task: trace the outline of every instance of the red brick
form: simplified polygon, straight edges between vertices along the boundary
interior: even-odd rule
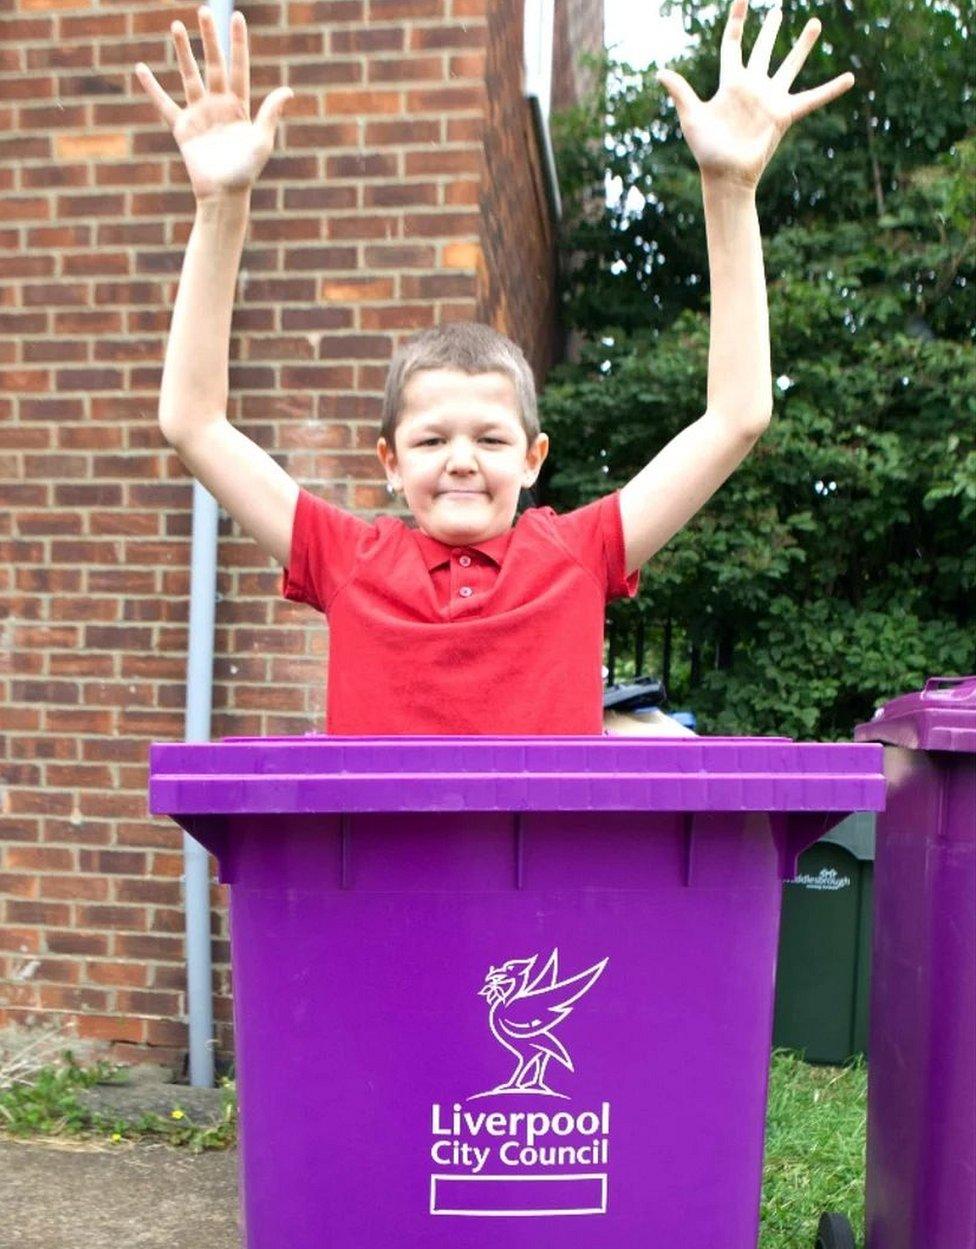
[[[310,62],[296,64],[291,68],[289,76],[291,84],[296,91],[301,93],[303,88],[307,90],[318,86],[342,84],[357,84],[363,81],[363,64],[352,60],[332,60],[320,58]],[[298,118],[299,114],[300,97],[296,97],[289,110],[293,118]],[[295,126],[295,122],[291,121],[288,126],[289,136]]]
[[[89,347],[86,342],[72,341],[65,338],[53,338],[49,340],[38,342],[25,342],[22,346],[22,357],[25,363],[33,365],[66,361],[86,361]]]
[[[473,146],[455,148],[442,148],[438,150],[409,152],[404,155],[406,176],[441,174],[476,173],[480,170],[482,157],[480,152]]]
[[[56,332],[66,334],[81,333],[92,334],[120,332],[123,324],[120,316],[117,312],[103,311],[95,312],[73,311],[54,314],[53,327]]]
[[[153,1045],[165,1046],[169,1045],[181,1048],[185,1047],[187,1040],[187,1030],[185,1025],[176,1020],[170,1019],[150,1019],[145,1021],[146,1038],[149,1043]]]
[[[0,139],[0,160],[8,161],[23,160],[50,160],[51,154],[51,140],[41,135],[27,135],[14,139]]]
[[[38,391],[48,386],[50,380],[48,372],[44,370],[7,370],[0,373],[0,391],[7,391],[14,392],[24,390]]]
[[[9,334],[29,334],[43,331],[47,323],[47,318],[43,312],[27,313],[12,312],[0,314],[0,333]]]
[[[12,758],[49,759],[76,759],[79,754],[79,746],[76,740],[61,737],[29,736],[21,734],[10,738],[10,753]]]
[[[291,25],[296,27],[306,24],[318,23],[361,22],[364,17],[364,0],[311,0],[306,3],[292,3],[289,7],[288,18]]]
[[[90,14],[74,18],[65,16],[60,18],[58,30],[63,41],[91,38],[110,42],[123,37],[127,33],[125,15],[105,14]]]
[[[413,113],[434,112],[440,114],[451,111],[466,111],[482,113],[486,103],[484,87],[476,85],[462,86],[458,85],[424,89],[409,90],[406,94],[406,111],[409,115]]]
[[[42,1010],[59,1011],[83,1011],[87,1012],[104,1011],[108,1008],[108,993],[88,987],[42,985],[38,985],[38,1005]]]
[[[46,876],[42,878],[40,892],[42,898],[70,900],[105,901],[108,897],[108,882],[99,878],[74,875],[70,876]]]
[[[411,213],[406,216],[404,222],[404,233],[408,238],[417,236],[442,238],[454,235],[477,234],[480,217],[478,213],[448,212],[438,213]]]
[[[37,709],[26,707],[15,707],[9,706],[4,709],[4,718],[5,728],[12,731],[17,730],[31,731],[40,727],[40,714]]]
[[[25,1008],[33,1015],[33,1011],[39,1005],[39,994],[38,987],[31,982],[23,982],[19,983],[8,983],[4,990],[4,1002],[6,1006]]]
[[[405,182],[405,183],[367,185],[364,189],[364,207],[437,206],[439,199],[437,184],[427,183]]]
[[[436,263],[436,248],[430,245],[412,243],[408,244],[374,245],[365,247],[365,265],[372,270],[389,268],[394,270],[419,268],[424,269],[434,268]]]
[[[442,81],[445,77],[442,57],[431,57],[411,58],[398,56],[385,60],[369,60],[368,65],[368,78],[370,83],[402,83]]]
[[[369,115],[396,114],[402,112],[403,104],[401,93],[394,91],[347,90],[327,92],[325,96],[325,110],[330,115],[350,114],[359,117]],[[10,206],[2,215],[13,218],[45,215],[46,201],[37,200],[33,201],[20,201],[19,212]]]
[[[487,32],[483,25],[474,23],[455,23],[438,26],[415,26],[411,31],[409,46],[411,50],[454,49],[482,48],[486,40]]]
[[[391,121],[367,121],[365,129],[365,142],[371,146],[381,146],[388,145],[404,147],[437,143],[441,138],[441,125],[439,120],[421,120],[411,119]]]
[[[104,251],[100,252],[83,252],[79,255],[68,255],[64,257],[64,275],[71,277],[100,277],[106,274],[130,274],[129,258],[124,251]]]
[[[121,216],[125,210],[125,197],[121,195],[97,193],[85,195],[65,195],[56,197],[56,205],[57,219],[62,221],[73,217],[104,216]]]
[[[75,856],[71,850],[49,847],[13,846],[7,848],[5,854],[6,868],[14,870],[48,872],[55,871],[73,871],[76,866]]]
[[[151,246],[164,244],[167,240],[166,228],[160,223],[123,220],[97,223],[95,242],[100,246],[139,245]]]
[[[169,848],[180,843],[181,835],[180,830],[173,825],[160,822],[155,824],[143,824],[134,822],[120,823],[116,827],[116,841],[118,845],[146,848],[158,847]]]
[[[365,308],[361,311],[361,323],[364,329],[413,329],[424,328],[434,323],[434,309],[430,303],[407,304],[400,303],[391,307]]]
[[[126,1014],[175,1016],[180,1008],[180,995],[172,992],[129,990],[120,989],[116,993],[116,1009]],[[147,1030],[147,1039],[151,1040],[159,1034]]]
[[[30,899],[36,899],[39,894],[39,879],[32,875],[0,872],[0,894],[5,894],[9,896]]]
[[[55,80],[49,75],[38,75],[34,77],[4,77],[4,100],[50,100],[55,94]]]
[[[30,928],[18,928],[6,926],[0,926],[0,951],[5,951],[17,954],[31,954],[40,951],[40,935],[36,929]]]
[[[78,1016],[77,1027],[79,1037],[83,1039],[97,1039],[113,1041],[143,1042],[146,1036],[146,1020],[111,1015],[83,1014]]]
[[[146,869],[146,855],[132,851],[100,850],[93,851],[83,850],[79,854],[79,867],[82,872],[106,873],[113,875],[142,875]]]
[[[390,21],[414,18],[439,18],[445,15],[445,0],[369,0],[369,17],[371,21]]]
[[[480,187],[478,182],[471,180],[454,180],[444,186],[443,191],[443,204],[448,205],[463,205],[474,206],[480,204]]]
[[[156,935],[141,935],[120,933],[115,936],[113,943],[113,951],[118,957],[153,960],[178,961],[184,958],[184,944],[182,938]]]
[[[104,735],[112,732],[112,716],[111,712],[76,709],[48,709],[44,715],[44,726],[47,731],[55,733],[68,733],[73,734],[88,733]]]
[[[103,955],[107,953],[108,939],[105,934],[95,933],[84,933],[71,930],[64,931],[49,931],[46,936],[47,951],[69,955]]]
[[[96,984],[142,988],[148,983],[148,968],[142,962],[90,961],[85,964],[85,974],[88,980]]]
[[[28,306],[37,305],[48,307],[52,305],[84,305],[90,295],[87,287],[76,282],[42,282],[42,284],[24,286],[24,304]]]
[[[77,921],[80,926],[98,929],[102,928],[132,932],[145,932],[148,926],[148,918],[145,908],[133,906],[103,905],[79,905],[76,909]]]
[[[63,903],[46,903],[24,900],[8,899],[6,903],[6,920],[15,924],[32,924],[47,927],[65,928],[71,921],[71,908]]]

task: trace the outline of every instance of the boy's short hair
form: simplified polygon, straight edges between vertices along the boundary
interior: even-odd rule
[[[514,384],[521,422],[531,447],[540,430],[534,377],[525,355],[513,341],[486,324],[460,321],[430,328],[413,335],[400,346],[392,357],[385,387],[380,434],[392,447],[405,387],[414,373],[425,369],[453,368],[469,374],[499,372],[508,376]]]

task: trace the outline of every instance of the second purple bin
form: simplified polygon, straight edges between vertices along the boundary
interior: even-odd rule
[[[323,737],[154,746],[151,763],[151,809],[171,816],[215,853],[230,889],[242,1190],[248,1249],[539,1249],[756,1248],[780,892],[800,852],[846,814],[883,807],[882,750],[876,745],[798,744],[785,739],[360,739]]]

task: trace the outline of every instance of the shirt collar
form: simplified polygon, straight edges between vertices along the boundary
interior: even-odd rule
[[[414,534],[429,572],[449,563],[452,551],[477,552],[483,555],[500,568],[510,542],[513,528],[482,543],[462,546],[446,544],[417,529]]]

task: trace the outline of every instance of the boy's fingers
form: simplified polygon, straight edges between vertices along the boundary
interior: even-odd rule
[[[275,130],[285,107],[294,96],[293,90],[288,87],[279,87],[269,94],[260,107],[254,121],[255,127],[264,131],[273,146]]]
[[[231,45],[230,89],[244,104],[247,117],[250,118],[250,87],[249,52],[245,18],[241,10],[235,10],[232,16],[230,33]]]
[[[782,21],[782,8],[778,6],[769,11],[764,21],[749,58],[748,65],[749,70],[766,75],[768,74],[771,57],[776,38]]]
[[[689,109],[700,101],[694,90],[681,74],[670,70],[661,70],[656,75],[657,79],[668,93],[680,113]]]
[[[214,18],[209,6],[202,6],[198,11],[198,18],[204,52],[207,89],[214,93],[223,93],[227,91],[227,72],[222,50],[218,40]]]
[[[745,18],[748,8],[748,0],[733,0],[723,35],[720,51],[720,74],[724,75],[742,67],[741,43]]]
[[[817,19],[811,19],[806,25],[797,41],[773,76],[773,81],[787,91],[799,73],[820,33],[822,23]]]
[[[853,86],[855,81],[853,73],[848,72],[818,87],[791,96],[791,121],[794,122],[843,94]]]
[[[139,81],[164,123],[172,130],[180,111],[179,107],[175,103],[162,88],[149,68],[144,63],[139,63],[134,68]]]
[[[178,66],[183,84],[185,99],[188,106],[204,96],[204,85],[190,47],[188,34],[182,22],[176,21],[171,26]]]

